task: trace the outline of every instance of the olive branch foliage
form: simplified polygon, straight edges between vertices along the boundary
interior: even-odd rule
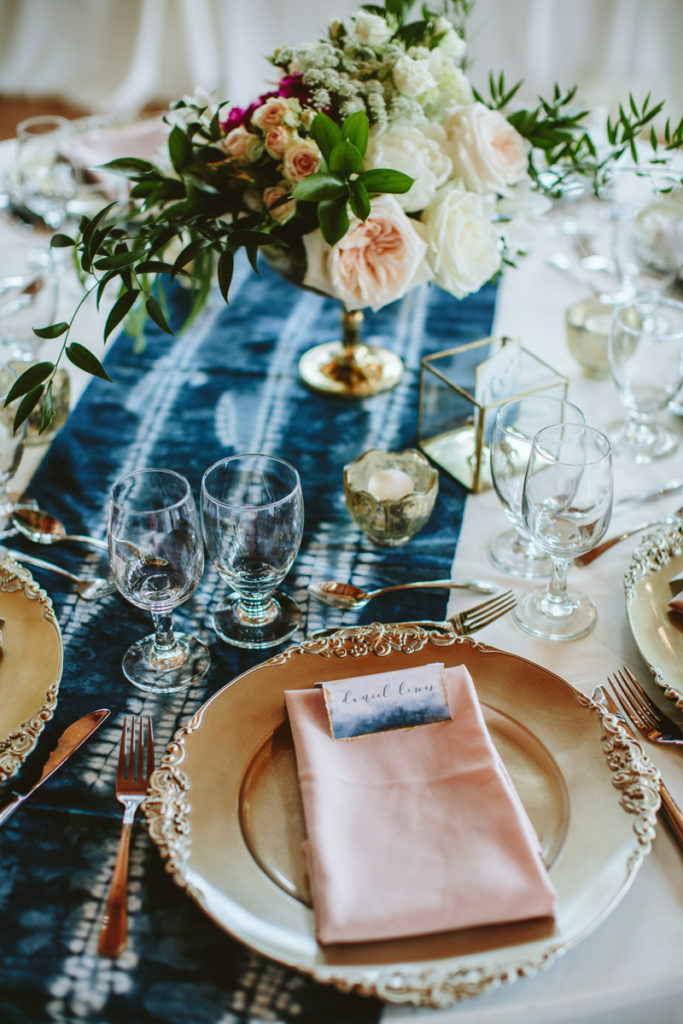
[[[123,324],[141,346],[144,322],[150,318],[162,331],[172,335],[162,282],[186,281],[194,290],[193,305],[183,327],[198,314],[215,279],[227,304],[236,254],[242,248],[256,273],[259,247],[299,243],[301,236],[318,226],[330,246],[342,239],[349,227],[349,210],[361,220],[367,219],[373,195],[406,192],[414,179],[394,169],[362,170],[369,134],[368,114],[361,109],[340,123],[322,110],[316,114],[309,129],[322,154],[320,169],[294,186],[292,196],[297,202],[296,218],[282,226],[267,212],[251,210],[244,196],[256,184],[247,174],[236,175],[220,144],[225,135],[220,119],[227,100],[209,117],[207,108],[182,99],[172,109],[184,109],[185,126],[173,125],[168,136],[168,170],[142,158],[124,157],[106,163],[102,169],[125,177],[132,183],[127,201],[108,204],[91,217],[82,217],[75,237],[57,232],[50,241],[54,248],[71,248],[85,291],[69,320],[33,329],[39,338],[60,343],[56,358],[35,363],[19,376],[5,398],[5,405],[18,401],[14,423],[15,431],[40,403],[40,432],[47,430],[53,419],[52,383],[62,358],[94,377],[111,380],[102,364],[88,348],[71,337],[79,311],[93,293],[97,307],[117,289],[103,331],[104,342]],[[606,145],[599,150],[584,124],[589,112],[576,106],[576,87],[563,92],[556,84],[550,100],[540,98],[533,109],[517,108],[514,103],[522,81],[508,88],[503,75],[489,77],[489,98],[475,91],[475,99],[501,112],[530,144],[528,171],[534,187],[557,198],[568,178],[578,175],[590,179],[597,194],[608,179],[614,166],[627,152],[638,164],[638,142],[645,136],[652,147],[648,163],[663,163],[671,152],[683,146],[683,119],[674,125],[668,120],[658,137],[654,125],[665,104],[652,102],[650,93],[639,106],[632,96],[606,124]],[[367,4],[362,9],[385,17],[393,32],[392,38],[408,46],[420,41],[434,12],[424,4],[419,20],[407,21],[414,0],[385,0],[385,5]],[[462,35],[475,0],[445,0],[444,9]]]

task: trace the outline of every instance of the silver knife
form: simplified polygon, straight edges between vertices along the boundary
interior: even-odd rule
[[[4,823],[13,812],[19,806],[61,766],[101,724],[111,712],[107,709],[99,709],[86,715],[70,725],[61,735],[54,750],[49,755],[43,767],[40,777],[25,793],[14,793],[0,810],[0,825]]]
[[[683,813],[660,776],[659,786],[661,815],[665,819],[678,843],[683,851]],[[598,685],[594,689],[592,694],[593,698],[611,713],[615,715],[623,725],[629,736],[639,742],[638,738],[630,724],[611,696],[602,686]]]

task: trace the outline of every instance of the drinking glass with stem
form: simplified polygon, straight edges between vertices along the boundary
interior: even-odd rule
[[[593,629],[597,616],[595,605],[586,595],[568,588],[567,575],[571,560],[594,547],[604,535],[610,520],[613,500],[613,478],[611,445],[606,435],[592,426],[562,422],[542,428],[534,438],[525,475],[522,498],[522,510],[525,523],[535,543],[551,556],[552,573],[546,588],[529,591],[518,603],[512,614],[518,625],[531,635],[550,640],[569,640],[583,636]]]
[[[516,398],[512,398],[502,404],[496,413],[490,443],[490,464],[493,486],[513,527],[493,537],[489,544],[489,557],[495,567],[512,575],[525,578],[549,577],[551,570],[551,561],[547,553],[536,545],[530,535],[522,515],[522,493],[525,473],[534,436],[540,428],[554,423],[569,422],[581,424],[585,422],[584,414],[577,406],[557,395],[537,394]]]
[[[113,486],[108,514],[108,533],[111,570],[119,591],[131,604],[151,612],[155,632],[130,645],[122,661],[123,674],[135,687],[151,693],[171,693],[183,689],[204,676],[210,666],[210,654],[206,645],[197,637],[173,630],[172,611],[191,596],[198,586],[204,567],[204,552],[198,513],[188,481],[174,470],[149,468],[123,475]]]
[[[276,645],[291,636],[299,625],[301,613],[297,603],[278,588],[292,566],[299,550],[303,531],[303,500],[300,480],[297,470],[283,459],[262,454],[245,454],[224,458],[207,469],[202,480],[201,493],[201,522],[207,550],[222,577],[234,591],[225,603],[212,614],[212,625],[218,635],[229,644],[246,648],[262,648]]]
[[[669,454],[676,448],[679,439],[658,422],[658,417],[683,385],[683,303],[649,292],[637,295],[614,309],[608,344],[608,365],[627,414],[626,421],[609,431],[615,453],[635,463],[645,463]]]

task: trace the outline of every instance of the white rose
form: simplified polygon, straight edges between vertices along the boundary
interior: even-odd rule
[[[475,192],[494,191],[501,195],[508,195],[509,187],[524,178],[527,172],[529,145],[500,112],[492,110],[481,103],[476,102],[450,112],[443,123],[449,139],[451,156],[455,173],[462,178],[466,187]]]
[[[391,194],[372,199],[370,213],[365,223],[352,216],[349,229],[343,238],[331,248],[318,230],[303,236],[307,260],[307,270],[304,284],[340,300],[348,310],[370,307],[375,311],[401,297],[417,285],[431,278],[431,273],[425,261],[426,245],[421,235],[421,226],[406,215]]]
[[[391,39],[392,31],[382,17],[365,11],[361,11],[352,17],[353,34],[359,42],[371,46],[379,46]]]
[[[436,82],[429,68],[428,60],[414,60],[406,55],[402,55],[396,62],[393,71],[393,81],[398,91],[404,95],[414,97],[434,87]]]
[[[459,63],[466,56],[467,46],[465,40],[456,32],[448,19],[440,15],[435,24],[436,33],[441,36],[437,47],[453,60]]]
[[[392,168],[413,177],[415,181],[407,193],[395,195],[399,205],[408,212],[420,211],[431,202],[437,190],[451,175],[452,163],[446,151],[447,138],[444,131],[439,125],[405,126],[395,125],[384,129],[372,129],[365,160],[365,168]]]
[[[484,200],[477,194],[455,186],[446,186],[423,213],[421,220],[425,228],[429,248],[427,257],[437,285],[460,299],[478,290],[499,270],[501,260],[498,235],[489,217]]]

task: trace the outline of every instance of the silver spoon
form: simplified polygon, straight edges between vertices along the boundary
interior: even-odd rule
[[[459,583],[449,579],[429,581],[421,581],[397,584],[370,591],[366,591],[349,583],[331,581],[310,584],[308,590],[314,599],[324,604],[349,610],[362,608],[375,597],[390,592],[405,589],[431,588],[446,589],[466,589],[481,593],[495,593],[498,587],[489,581],[475,580]]]
[[[62,567],[19,551],[8,549],[3,547],[2,550],[17,561],[61,575],[75,583],[79,596],[87,600],[95,600],[109,595],[115,592],[117,588],[113,580],[101,577],[81,578]]]
[[[108,551],[108,542],[90,536],[77,534],[68,534],[64,525],[57,517],[41,509],[22,506],[14,508],[11,514],[11,521],[18,531],[29,539],[39,544],[50,545],[65,541],[73,541],[89,545],[99,550]]]

